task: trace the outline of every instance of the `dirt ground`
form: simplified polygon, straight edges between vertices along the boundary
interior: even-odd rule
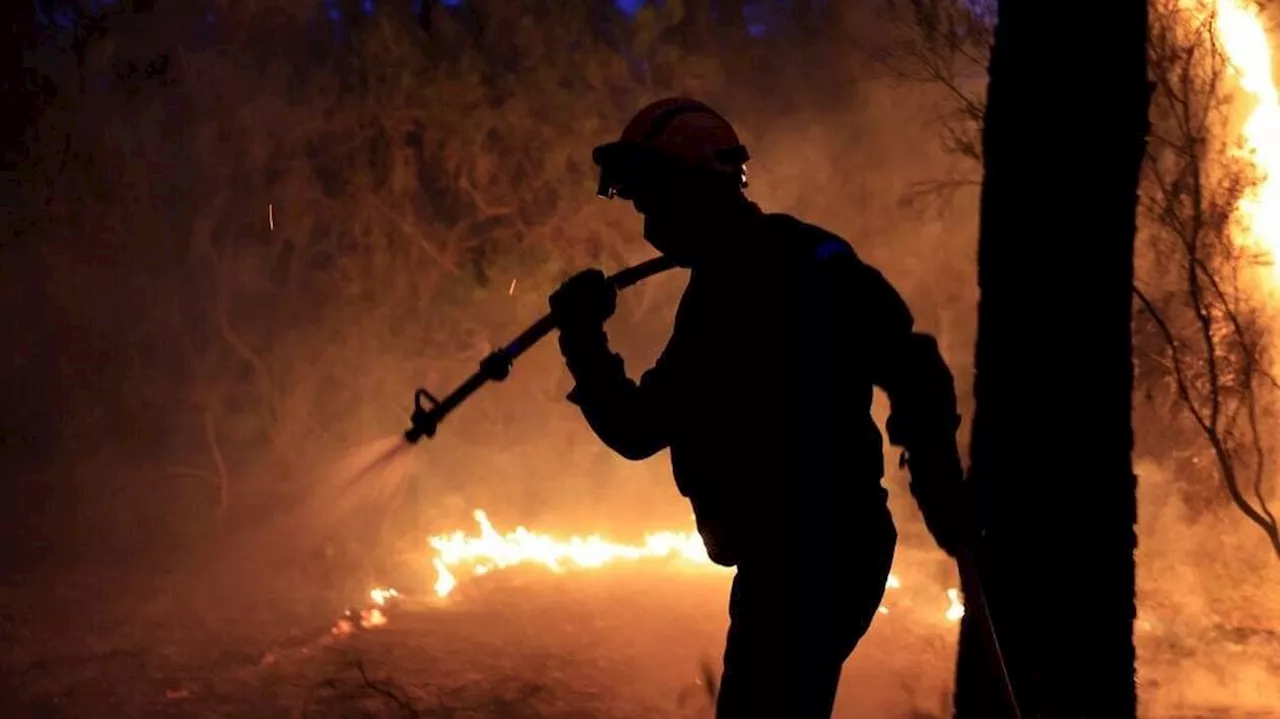
[[[96,609],[90,588],[12,586],[3,596],[0,718],[224,717],[229,718],[489,717],[502,719],[708,717],[709,697],[699,678],[702,666],[719,667],[727,576],[646,566],[557,575],[534,568],[505,570],[462,584],[446,603],[404,597],[387,609],[387,625],[338,637],[330,631],[341,609],[332,595],[303,603],[292,597],[239,605],[215,619],[178,601],[138,602],[136,613]],[[904,588],[887,596],[888,614],[881,615],[845,670],[836,718],[919,719],[944,716],[956,627],[943,618],[946,596]],[[1187,656],[1173,648],[1163,631],[1147,622],[1140,634],[1145,719],[1280,717],[1278,642],[1266,633],[1222,638],[1221,657]]]

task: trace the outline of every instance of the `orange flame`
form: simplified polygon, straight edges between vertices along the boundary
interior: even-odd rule
[[[955,622],[959,622],[964,615],[965,609],[958,588],[948,588],[946,592],[950,605],[946,611],[945,616],[948,621]]]
[[[1264,252],[1273,260],[1280,251],[1280,98],[1273,75],[1272,52],[1259,9],[1247,0],[1215,0],[1216,32],[1241,87],[1255,102],[1241,129],[1241,151],[1252,163],[1260,181],[1246,193],[1235,209],[1239,231],[1236,241]],[[1280,282],[1280,268],[1276,268],[1273,279]]]
[[[647,534],[640,543],[626,544],[608,540],[599,535],[575,536],[562,539],[529,530],[521,525],[504,534],[495,529],[484,511],[477,509],[472,513],[480,528],[479,534],[470,536],[461,531],[429,538],[429,544],[437,552],[431,561],[436,574],[434,590],[438,598],[448,597],[460,583],[454,569],[464,568],[471,576],[481,576],[491,571],[524,564],[542,565],[556,574],[570,569],[596,569],[620,562],[646,560],[664,560],[694,569],[727,574],[734,570],[711,563],[700,536],[695,532],[659,532]],[[950,606],[943,612],[948,621],[957,622],[964,612],[957,589],[947,589]],[[902,587],[901,579],[895,574],[890,574],[885,589],[894,590]],[[886,615],[890,610],[882,605],[879,612]]]

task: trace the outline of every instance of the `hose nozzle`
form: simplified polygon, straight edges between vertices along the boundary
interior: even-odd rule
[[[443,399],[438,399],[421,387],[415,391],[414,408],[410,418],[410,427],[403,432],[405,440],[414,445],[424,437],[434,437],[439,424],[448,414],[487,382],[501,382],[509,376],[513,361],[556,328],[556,319],[548,314],[537,321],[507,345],[494,351],[482,361],[479,370]],[[648,277],[675,267],[675,262],[666,256],[659,256],[619,272],[608,279],[619,290],[627,288]]]
[[[440,402],[426,389],[420,388],[415,391],[414,402],[415,406],[410,418],[410,427],[404,431],[404,439],[411,444],[416,444],[424,437],[429,438],[434,437],[440,420]],[[431,405],[428,409],[424,404],[424,400]]]

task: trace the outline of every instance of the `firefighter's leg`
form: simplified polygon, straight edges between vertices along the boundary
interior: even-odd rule
[[[735,578],[730,598],[730,623],[724,659],[724,671],[717,703],[717,719],[760,719],[778,717],[790,719],[830,719],[843,664],[867,630],[882,599],[893,553],[893,539],[875,541],[857,551],[857,557],[841,557],[823,567],[742,567]]]
[[[724,658],[724,667],[716,710],[716,719],[829,719],[833,707],[843,661],[838,653],[797,636],[788,636],[788,628],[767,620],[763,625],[744,618],[751,610],[744,610],[742,605],[756,600],[736,601],[736,615],[731,621]]]

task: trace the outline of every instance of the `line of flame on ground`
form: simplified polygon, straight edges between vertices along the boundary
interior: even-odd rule
[[[438,598],[448,597],[460,582],[454,570],[464,570],[469,576],[481,576],[495,570],[526,564],[540,565],[557,574],[570,569],[598,569],[614,563],[644,560],[666,560],[680,566],[706,571],[728,573],[733,571],[711,562],[697,532],[662,532],[647,534],[640,543],[628,544],[611,541],[599,535],[560,538],[532,531],[520,526],[504,534],[495,529],[484,510],[476,510],[473,515],[479,526],[479,533],[473,536],[460,531],[429,538],[429,545],[437,552],[431,561],[436,574],[434,590]],[[956,622],[964,615],[959,590],[952,588],[946,591],[946,603],[939,602],[947,621]],[[890,575],[886,588],[897,589],[902,586],[898,575]],[[882,605],[879,612],[887,614],[890,610]]]

